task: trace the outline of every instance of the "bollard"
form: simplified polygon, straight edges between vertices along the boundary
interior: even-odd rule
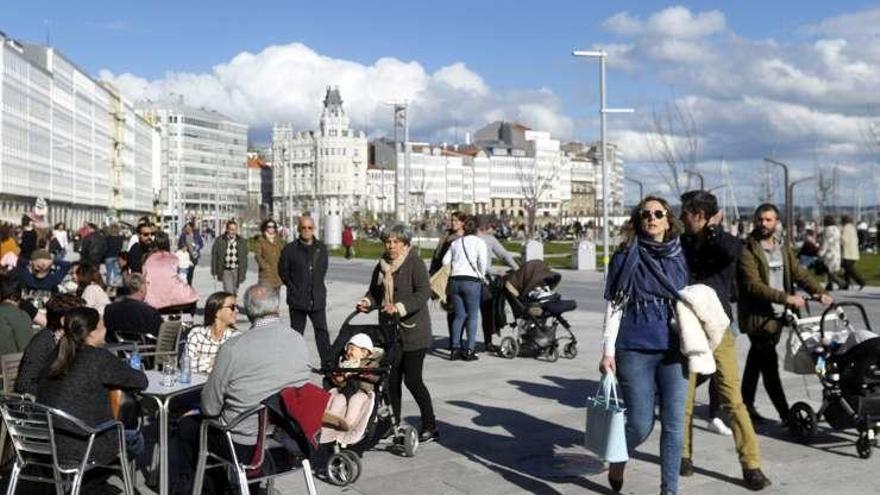
[[[579,270],[591,270],[595,271],[597,269],[596,256],[596,248],[594,243],[587,241],[582,241],[574,243],[572,257],[572,268]]]

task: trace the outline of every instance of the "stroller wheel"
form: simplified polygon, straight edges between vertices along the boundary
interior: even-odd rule
[[[362,466],[360,458],[356,452],[349,450],[343,450],[339,453],[347,458],[351,461],[352,465],[355,469],[352,477],[348,484],[353,484],[358,480],[362,470]]]
[[[574,359],[577,355],[578,351],[576,343],[572,342],[566,344],[563,348],[563,356],[568,359]]]
[[[414,457],[419,445],[418,433],[412,426],[406,425],[401,426],[399,431],[402,438],[403,453],[405,457]]]
[[[856,443],[856,447],[859,457],[863,459],[867,459],[871,457],[872,453],[872,442],[868,437],[867,433],[861,433]]]
[[[554,346],[549,347],[544,355],[544,356],[547,361],[552,363],[557,361],[559,358],[559,351],[557,346],[553,345]]]
[[[338,452],[331,455],[327,462],[326,472],[328,481],[335,486],[345,486],[353,482],[359,475],[359,463],[356,464],[350,457],[341,452]]]
[[[518,355],[520,346],[516,339],[512,337],[504,337],[501,341],[498,350],[498,356],[508,359],[513,359]]]
[[[795,439],[802,443],[807,443],[815,432],[817,423],[816,415],[811,406],[803,402],[797,402],[790,408],[790,417],[789,426],[790,432]]]

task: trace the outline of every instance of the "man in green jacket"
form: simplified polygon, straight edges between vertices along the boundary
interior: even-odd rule
[[[742,396],[753,422],[762,422],[767,420],[758,414],[754,406],[758,377],[763,377],[764,386],[783,423],[787,424],[789,417],[789,408],[780,379],[776,346],[780,339],[783,322],[782,318],[786,308],[801,309],[805,308],[805,298],[794,293],[796,284],[813,296],[819,296],[822,304],[829,305],[834,301],[798,262],[794,252],[778,237],[779,215],[778,209],[773,204],[763,204],[757,208],[754,217],[755,226],[744,247],[737,265],[738,319],[741,331],[747,334],[751,343],[744,370],[742,384]]]
[[[26,312],[19,308],[22,290],[22,285],[15,272],[8,272],[0,275],[0,354],[22,353],[34,334],[31,317]]]
[[[239,235],[237,223],[233,220],[229,220],[226,224],[224,235],[217,238],[212,246],[211,261],[211,273],[217,280],[222,282],[224,291],[236,294],[240,284],[244,281],[247,272],[248,252],[247,241]]]

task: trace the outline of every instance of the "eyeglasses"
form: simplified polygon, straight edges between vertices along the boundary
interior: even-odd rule
[[[663,210],[643,210],[640,214],[641,220],[648,220],[653,216],[655,219],[660,220],[666,217],[667,213]]]
[[[314,227],[312,226],[301,226],[300,225],[299,230],[314,230]]]
[[[221,309],[230,309],[233,311],[239,311],[239,306],[235,305],[232,305],[228,306],[222,306]]]

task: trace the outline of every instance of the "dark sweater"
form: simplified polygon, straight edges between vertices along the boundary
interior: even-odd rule
[[[143,390],[148,384],[146,376],[142,371],[133,369],[105,349],[85,346],[79,350],[73,363],[66,373],[59,377],[50,378],[46,369],[40,380],[37,396],[38,402],[67,412],[88,425],[94,426],[111,419],[110,407],[108,394],[111,389]],[[110,463],[118,454],[118,438],[114,431],[97,436],[94,444],[92,458],[101,463]],[[61,459],[80,458],[86,447],[87,437],[61,433],[56,440]],[[69,425],[59,424],[57,428],[70,431],[78,431]]]
[[[146,303],[129,297],[123,297],[104,308],[104,320],[108,335],[108,341],[115,332],[134,333],[149,333],[155,336],[158,335],[159,328],[162,322],[162,317],[159,311]]]
[[[44,369],[50,362],[55,352],[56,342],[54,338],[53,331],[49,329],[43,329],[34,336],[24,351],[22,358],[19,364],[18,375],[15,384],[15,392],[21,394],[30,394],[35,396],[37,393],[38,381]]]
[[[681,241],[689,269],[689,284],[702,284],[711,287],[716,293],[728,317],[732,319],[732,309],[731,304],[732,296],[735,286],[737,260],[742,249],[742,244],[737,238],[715,226],[706,229],[706,236],[701,239],[691,235],[682,236]]]
[[[29,315],[22,310],[16,304],[5,302],[0,303],[0,354],[10,354],[22,352],[31,340],[34,334],[32,327],[32,321]]]

